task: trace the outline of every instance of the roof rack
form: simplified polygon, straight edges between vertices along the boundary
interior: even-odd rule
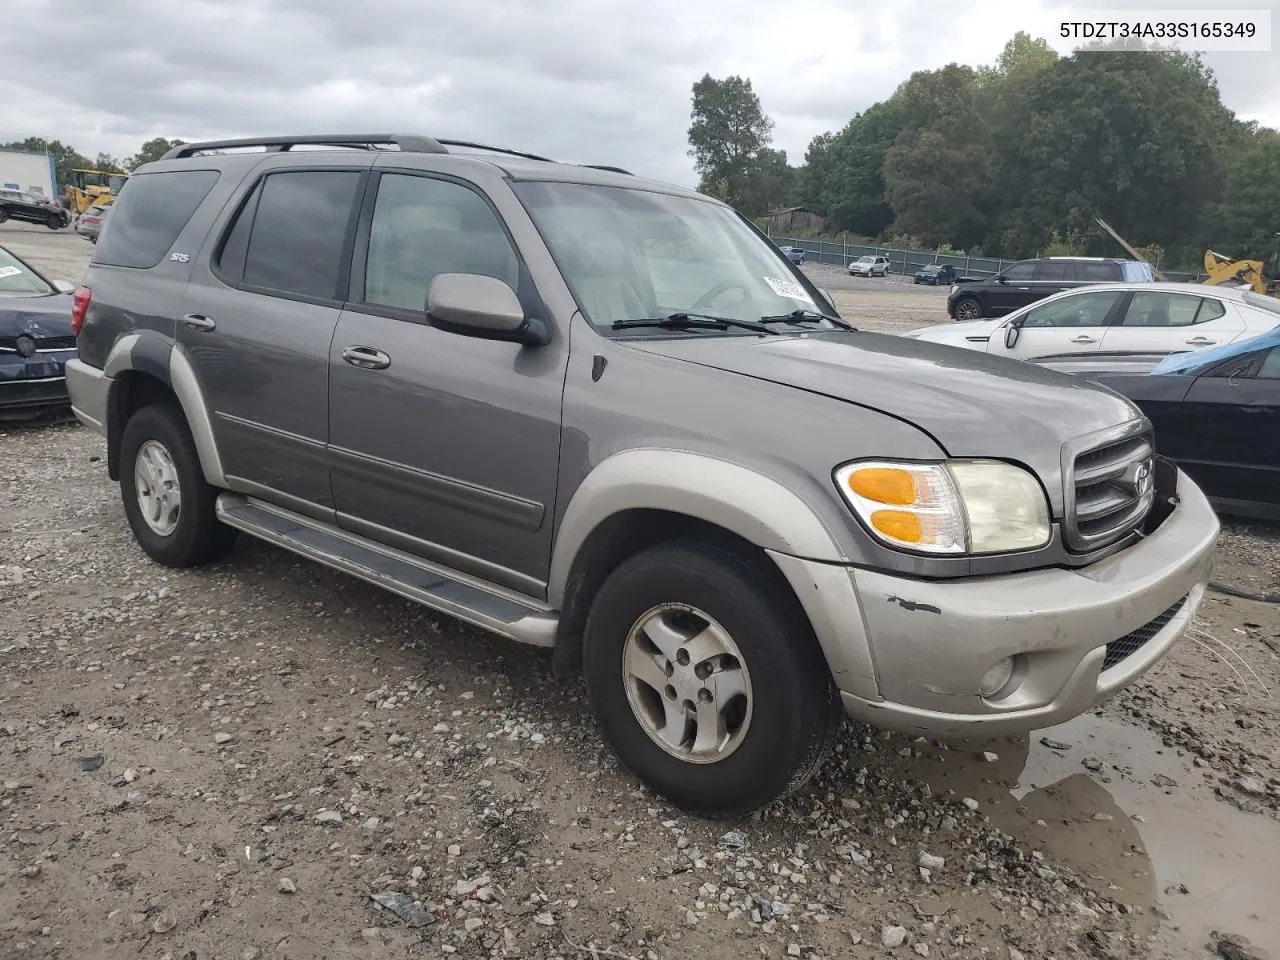
[[[286,152],[297,146],[319,146],[368,150],[383,149],[394,144],[401,151],[437,154],[448,154],[450,147],[487,151],[542,162],[557,162],[543,156],[475,142],[434,138],[417,135],[391,134],[333,134],[242,138],[191,143],[174,147],[162,156],[161,160],[188,158],[207,152],[252,147],[263,147],[268,152]],[[614,166],[590,164],[580,166],[633,176],[630,171]]]

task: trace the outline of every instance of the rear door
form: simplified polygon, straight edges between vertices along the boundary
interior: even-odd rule
[[[1105,332],[1101,353],[1168,353],[1189,351],[1229,343],[1245,331],[1245,323],[1232,303],[1211,296],[1155,290],[1132,292],[1114,325]]]
[[[333,159],[317,152],[282,155],[263,162],[210,238],[201,271],[192,278],[177,335],[189,355],[212,415],[215,436],[230,486],[311,514],[333,510],[327,458],[329,347],[345,297],[359,199],[367,176],[367,167],[333,163]]]
[[[1024,360],[1038,360],[1098,352],[1108,325],[1125,296],[1123,291],[1101,291],[1084,289],[1033,307],[1020,317],[1021,326],[1016,344],[1010,349],[1005,340],[1008,324],[1003,325],[994,332],[988,345],[988,353]]]
[[[1222,364],[1195,380],[1184,401],[1181,421],[1186,434],[1181,464],[1209,495],[1234,504],[1261,503],[1280,506],[1280,387],[1280,347],[1274,347]]]

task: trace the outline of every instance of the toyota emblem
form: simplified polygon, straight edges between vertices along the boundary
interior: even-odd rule
[[[35,355],[37,348],[36,341],[28,335],[24,335],[17,337],[15,345],[18,354],[24,358],[29,358]]]
[[[1150,490],[1152,486],[1152,462],[1148,459],[1139,466],[1134,476],[1133,486],[1137,495],[1141,497],[1145,496]]]

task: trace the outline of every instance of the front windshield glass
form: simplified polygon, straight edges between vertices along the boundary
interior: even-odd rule
[[[587,320],[600,329],[621,321],[664,317],[678,313],[700,313],[750,322],[803,310],[830,313],[816,288],[797,271],[777,247],[748,228],[733,211],[718,204],[694,198],[619,187],[553,182],[520,182],[513,185],[561,269]]]
[[[38,275],[33,272],[31,268],[4,249],[0,247],[0,297],[17,296],[38,296],[52,294],[55,290]]]

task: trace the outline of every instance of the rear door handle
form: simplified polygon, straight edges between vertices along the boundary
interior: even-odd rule
[[[342,350],[341,356],[343,360],[352,365],[366,369],[384,369],[388,367],[391,361],[389,356],[381,351],[370,347],[362,346],[348,346]]]
[[[205,332],[215,330],[216,324],[212,318],[199,314],[188,314],[183,316],[182,321],[187,327],[193,330]]]
[[[1216,340],[1207,338],[1202,336],[1184,340],[1184,343],[1191,345],[1211,345],[1216,343]]]
[[[1096,339],[1086,335],[1083,335],[1072,338],[1070,342],[1078,344],[1086,344],[1097,343]]]

